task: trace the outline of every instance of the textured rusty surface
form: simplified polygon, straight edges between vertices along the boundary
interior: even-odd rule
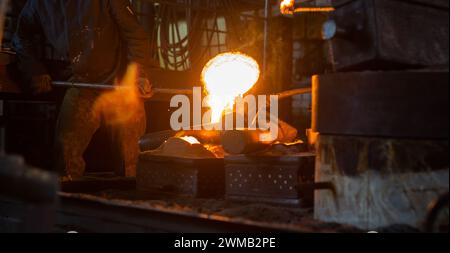
[[[444,64],[448,64],[448,0],[445,8],[442,3],[432,3],[423,0],[419,1],[426,4],[415,4],[411,1],[371,0],[358,0],[344,6],[332,14],[339,28],[346,31],[332,40],[337,69],[353,70],[360,69],[375,69],[379,70],[404,69],[410,66],[430,66]],[[437,8],[433,6],[443,6]]]
[[[420,72],[396,71],[394,72],[362,72],[329,74],[315,77],[313,83],[313,120],[312,124],[315,131],[323,134],[368,136],[406,138],[448,139],[449,127],[448,117],[449,111],[448,103],[449,99],[448,72]]]
[[[400,139],[363,138],[359,137],[320,135],[318,147],[318,158],[317,162],[330,165],[333,173],[345,176],[357,176],[368,171],[378,172],[383,174],[400,173],[438,171],[448,169],[449,165],[448,141]]]
[[[308,153],[303,153],[295,155],[275,156],[266,155],[260,156],[229,156],[225,158],[226,176],[226,197],[231,200],[235,200],[251,202],[264,202],[280,204],[290,204],[297,205],[304,201],[304,204],[312,199],[312,192],[301,193],[299,190],[302,183],[314,182],[314,154]]]
[[[213,158],[207,159],[191,159],[185,158],[167,157],[143,153],[138,166],[137,179],[137,189],[146,192],[162,192],[177,195],[185,195],[193,197],[222,197],[224,193],[225,183],[225,178],[223,159],[217,159]]]
[[[444,192],[448,192],[449,186],[448,141],[389,139],[320,135],[318,143],[318,153],[316,163],[316,182],[333,182],[337,190],[337,201],[340,206],[336,206],[334,197],[329,192],[317,192],[315,200],[315,218],[329,222],[335,222],[354,225],[364,229],[369,229],[396,224],[406,224],[420,228],[425,220],[428,205]]]
[[[350,226],[334,223],[321,222],[313,219],[312,209],[281,207],[276,205],[258,204],[245,204],[217,199],[213,200],[181,198],[169,198],[165,196],[142,196],[135,191],[108,190],[89,194],[65,193],[60,193],[61,203],[57,211],[57,220],[53,232],[67,233],[69,231],[77,231],[81,233],[143,233],[166,232],[178,233],[235,232],[271,232],[322,233],[363,233],[367,232]],[[0,232],[16,232],[23,220],[23,204],[9,201],[0,198]],[[407,226],[393,226],[379,229],[380,232],[415,232],[419,231]]]
[[[326,223],[314,220],[312,210],[298,207],[281,207],[277,205],[233,202],[221,199],[201,199],[173,197],[158,194],[150,195],[134,191],[124,191],[110,190],[89,194],[63,194],[63,209],[67,215],[72,214],[72,219],[63,218],[65,224],[75,228],[79,226],[86,229],[103,230],[81,222],[86,216],[95,217],[95,213],[102,213],[102,220],[95,221],[108,223],[113,222],[122,223],[122,227],[131,226],[127,229],[136,229],[136,225],[140,231],[155,232],[155,231],[172,232],[279,232],[313,233],[364,232],[354,227],[332,223]],[[97,208],[86,213],[86,208],[96,204]],[[123,220],[118,219],[111,215],[121,213]],[[78,215],[80,220],[75,219]],[[134,214],[128,217],[127,214]]]

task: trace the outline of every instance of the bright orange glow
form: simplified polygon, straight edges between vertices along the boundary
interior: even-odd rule
[[[301,8],[297,8],[293,11],[296,13],[303,12],[331,12],[335,11],[335,8],[331,7],[299,7]]]
[[[295,0],[282,0],[281,4],[280,5],[280,10],[282,14],[287,15],[291,15],[295,13],[306,12],[331,12],[335,11],[335,8],[331,7],[301,7],[295,8]]]
[[[293,14],[295,7],[295,0],[282,0],[281,4],[280,5],[280,9],[281,13],[286,15],[291,14]]]
[[[194,138],[196,137],[188,136],[183,137],[179,138],[187,142],[192,145],[197,144],[201,144],[198,139]]]
[[[97,100],[94,105],[94,113],[98,114],[105,119],[105,123],[109,125],[123,124],[129,122],[136,117],[138,113],[140,113],[138,109],[141,102],[138,90],[136,86],[138,74],[138,66],[135,64],[130,64],[124,77],[121,81],[116,81],[116,86],[121,86],[118,89],[102,94]]]
[[[211,123],[216,123],[220,122],[223,113],[232,109],[236,99],[240,96],[242,96],[252,88],[258,80],[260,75],[260,69],[258,63],[251,57],[241,53],[235,52],[237,53],[226,53],[218,55],[207,63],[202,72],[202,80],[209,97],[207,101],[208,106],[211,108]]]
[[[270,144],[274,143],[275,142],[273,141],[278,139],[278,136],[274,136],[272,133],[267,131],[268,132],[264,132],[259,135],[260,141],[261,143],[266,144]]]

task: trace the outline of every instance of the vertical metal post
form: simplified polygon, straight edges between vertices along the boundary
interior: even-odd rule
[[[265,0],[264,21],[264,36],[263,55],[263,69],[262,67],[263,75],[263,79],[266,79],[267,66],[268,62],[269,34],[269,30],[271,11],[270,0]]]
[[[0,100],[0,156],[5,154],[6,153],[5,142],[6,135],[5,137],[5,128],[4,123],[5,125],[4,118],[4,101],[2,100]]]
[[[5,137],[4,118],[4,101],[0,99],[0,156],[4,154],[5,152],[5,141],[6,135]],[[2,44],[3,38],[6,15],[9,5],[9,0],[0,0],[0,48],[2,48]]]

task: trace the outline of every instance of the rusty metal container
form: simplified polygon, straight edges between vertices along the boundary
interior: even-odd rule
[[[307,205],[313,198],[313,190],[303,192],[300,190],[302,183],[310,183],[314,181],[314,165],[315,155],[311,153],[300,153],[302,154],[279,156],[261,155],[247,156],[243,155],[229,156],[225,157],[226,183],[226,198],[230,200],[250,202],[260,202],[285,205],[296,205],[303,204]]]
[[[193,197],[198,198],[223,198],[225,190],[225,181],[224,164],[223,159],[194,159],[173,157],[161,156],[148,153],[143,153],[140,157],[137,173],[137,190],[144,192],[153,192]]]

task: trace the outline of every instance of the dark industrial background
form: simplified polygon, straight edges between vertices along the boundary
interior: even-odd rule
[[[203,231],[214,232],[244,230],[256,231],[361,232],[353,228],[336,225],[338,221],[352,219],[351,215],[341,215],[334,202],[342,201],[341,210],[378,208],[373,190],[380,185],[365,184],[356,190],[349,186],[354,183],[346,180],[373,172],[390,174],[427,173],[434,179],[448,172],[448,21],[449,0],[376,0],[296,1],[305,6],[331,4],[336,10],[332,12],[301,13],[289,16],[282,15],[279,10],[279,1],[237,0],[132,0],[133,5],[141,22],[151,36],[153,46],[148,56],[161,66],[150,74],[156,87],[189,89],[200,84],[200,74],[206,62],[219,53],[238,50],[253,57],[261,64],[262,76],[251,92],[257,94],[272,94],[298,88],[313,88],[312,92],[283,100],[280,105],[280,118],[297,128],[299,139],[307,142],[312,132],[321,133],[314,158],[306,157],[279,160],[268,157],[232,157],[225,161],[228,171],[248,169],[247,177],[264,167],[270,178],[268,200],[282,202],[286,196],[277,197],[273,192],[271,173],[280,166],[286,166],[286,177],[294,175],[304,177],[307,196],[308,209],[260,209],[253,207],[207,201],[155,203],[166,208],[186,204],[190,209],[214,214],[223,208],[232,208],[227,214],[264,222],[271,220],[300,225],[291,227],[266,227],[251,223],[245,224],[181,216],[171,213],[163,213],[140,202],[119,201],[109,202],[104,200],[116,194],[109,192],[76,198],[68,193],[60,194],[64,210],[59,218],[70,224],[89,224],[87,229],[107,231],[114,228],[135,231]],[[37,97],[21,93],[14,79],[16,72],[10,42],[24,0],[13,0],[8,11],[0,63],[0,113],[1,145],[8,154],[20,154],[28,164],[47,170],[52,170],[54,129],[62,94]],[[89,172],[112,172],[117,163],[107,128],[98,132],[85,155]],[[146,102],[148,134],[170,130],[170,97]],[[429,192],[436,200],[443,188],[445,193],[429,213],[429,221],[437,218],[437,209],[448,204],[448,182],[440,177],[435,185],[425,177],[417,180],[426,188],[417,190],[418,194]],[[337,198],[334,191],[316,193],[316,207],[312,207],[311,185],[326,189],[348,191],[344,197]],[[315,208],[315,215],[333,224],[306,224],[303,215],[310,217]],[[245,191],[227,188],[226,196],[245,198]],[[386,201],[398,202],[404,189],[399,188],[397,194],[387,193]],[[332,38],[324,38],[330,21],[336,26]],[[410,228],[392,226],[385,231],[418,231]],[[124,188],[135,186],[135,182],[123,181],[116,186]],[[205,164],[200,164],[193,176],[203,176]],[[179,170],[178,161],[165,161],[162,171],[172,163]],[[326,180],[325,184],[314,184],[314,177]],[[230,178],[218,180],[241,180],[232,172]],[[97,183],[84,189],[103,189]],[[390,217],[390,207],[379,206]],[[145,159],[142,163],[151,167],[153,161]],[[334,188],[326,183],[334,180]],[[308,175],[296,175],[300,170]],[[206,193],[218,194],[207,189]],[[63,230],[72,228],[58,227]]]

